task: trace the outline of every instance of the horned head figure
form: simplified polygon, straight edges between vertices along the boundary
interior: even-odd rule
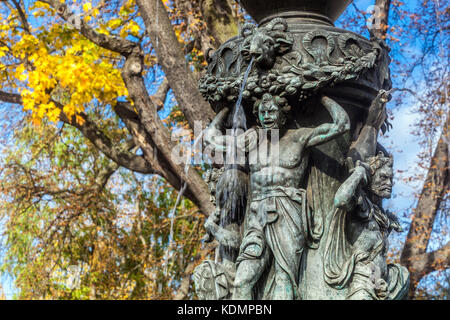
[[[245,60],[250,60],[253,56],[257,65],[261,68],[269,69],[272,68],[275,63],[277,56],[282,55],[292,49],[293,41],[293,36],[288,30],[287,22],[281,18],[275,18],[266,25],[262,27],[257,27],[252,24],[245,24],[241,31],[241,36],[245,39],[243,40],[241,52]]]

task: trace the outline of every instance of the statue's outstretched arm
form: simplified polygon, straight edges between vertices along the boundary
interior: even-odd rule
[[[351,174],[342,184],[337,191],[335,195],[334,202],[335,207],[349,211],[353,209],[356,204],[355,198],[356,198],[357,189],[360,184],[367,184],[368,180],[367,174],[368,166],[358,161],[356,166]]]
[[[241,238],[238,232],[232,230],[228,230],[220,226],[215,222],[208,218],[205,224],[205,228],[209,233],[213,235],[216,240],[222,245],[236,249],[239,249],[241,241]]]
[[[326,96],[322,96],[320,101],[324,106],[330,114],[333,120],[333,123],[329,123],[323,124],[315,128],[312,133],[308,142],[307,146],[309,147],[321,144],[327,142],[331,140],[337,136],[342,134],[350,130],[350,120],[348,115],[344,109],[334,100]]]
[[[359,160],[364,161],[370,157],[375,156],[376,153],[378,133],[383,124],[386,120],[386,103],[391,99],[390,91],[380,90],[376,98],[372,102],[368,111],[368,115],[356,141],[352,143],[348,154],[352,157],[353,161]]]

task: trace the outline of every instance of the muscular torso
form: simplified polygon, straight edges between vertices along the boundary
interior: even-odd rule
[[[272,143],[266,143],[267,147],[266,153],[263,148],[258,148],[258,158],[251,155],[249,156],[250,166],[251,187],[252,193],[259,193],[277,186],[290,187],[298,188],[304,176],[308,162],[309,153],[306,145],[312,129],[302,128],[303,129],[288,130],[280,137],[278,143],[274,142],[272,138]],[[259,141],[258,146],[264,145],[263,141]]]

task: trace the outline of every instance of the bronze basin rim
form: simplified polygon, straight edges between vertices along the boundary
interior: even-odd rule
[[[327,21],[327,24],[333,24],[353,0],[236,0],[259,25],[267,16],[279,16],[285,12],[305,12],[317,14],[322,17],[316,17],[318,22],[324,23],[324,17]]]

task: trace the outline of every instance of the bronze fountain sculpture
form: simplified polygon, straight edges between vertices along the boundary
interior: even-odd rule
[[[408,286],[409,274],[404,267],[386,263],[387,237],[392,230],[401,230],[394,215],[382,208],[382,199],[390,197],[392,189],[392,158],[377,141],[378,132],[388,127],[385,110],[391,88],[388,49],[383,41],[374,37],[368,40],[357,34],[333,27],[333,23],[351,2],[347,0],[287,0],[275,1],[241,0],[241,4],[259,25],[246,24],[242,27],[239,35],[225,42],[211,57],[206,75],[200,81],[200,91],[218,114],[205,132],[204,145],[215,153],[225,152],[227,156],[224,166],[213,168],[208,174],[207,180],[215,197],[216,211],[205,223],[209,241],[214,238],[220,243],[216,259],[204,261],[194,272],[195,288],[199,299],[402,299]]]

